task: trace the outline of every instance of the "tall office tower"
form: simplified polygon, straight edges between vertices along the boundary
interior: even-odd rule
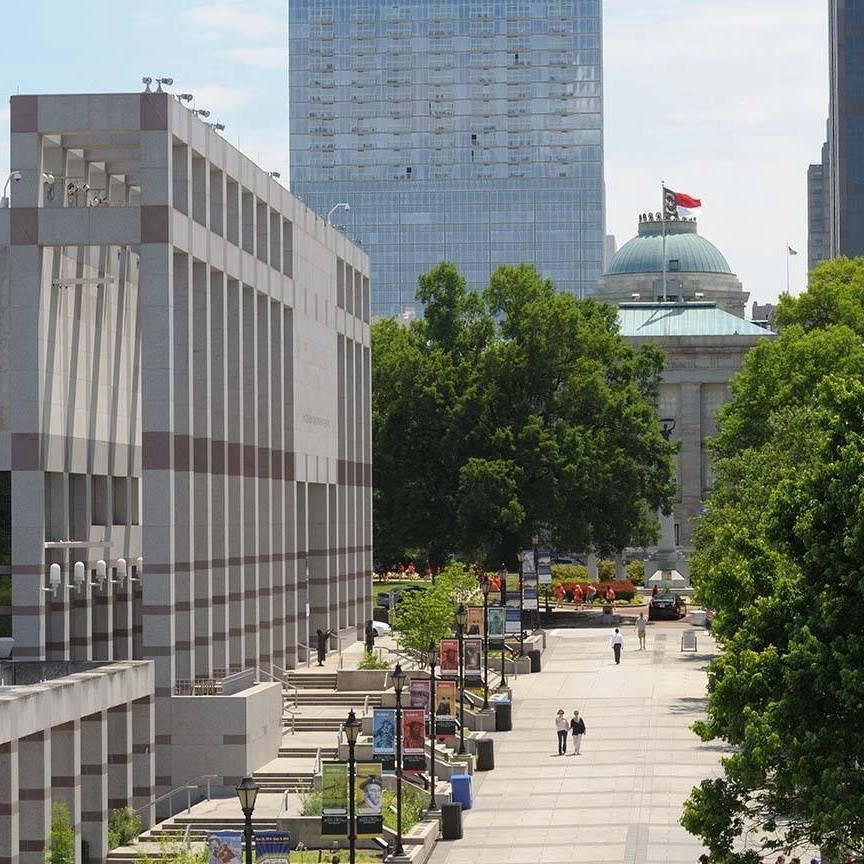
[[[604,230],[601,0],[351,0],[291,0],[289,22],[291,190],[323,215],[340,202],[352,208],[334,212],[334,221],[360,242],[371,258],[373,315],[399,315],[413,306],[418,276],[443,259],[457,263],[473,288],[483,288],[491,270],[503,263],[532,262],[561,289],[580,295],[592,292],[603,265]]]
[[[864,255],[864,103],[859,96],[864,90],[864,0],[829,0],[829,71],[830,93],[829,120],[829,155],[831,174],[830,233],[831,254],[851,257]]]
[[[830,234],[830,185],[829,146],[827,141],[822,147],[821,162],[811,164],[807,171],[808,218],[808,272],[822,261],[831,257]]]

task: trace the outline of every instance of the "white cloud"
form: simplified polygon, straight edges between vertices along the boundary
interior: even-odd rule
[[[249,91],[244,88],[234,87],[218,83],[204,83],[184,85],[183,89],[193,94],[194,98],[194,107],[199,108],[209,109],[213,115],[238,108],[247,103],[249,98]]]
[[[827,16],[825,6],[808,0],[728,0],[667,0],[638,6],[630,0],[607,0],[605,7],[605,71],[607,226],[621,244],[635,233],[636,214],[660,205],[659,181],[701,197],[705,205],[699,229],[723,251],[754,300],[772,300],[785,286],[785,243],[790,242],[801,254],[793,260],[793,291],[802,289],[806,275],[806,166],[819,157],[827,112]]]
[[[273,45],[271,46],[253,46],[220,50],[215,52],[217,57],[225,60],[263,69],[274,69],[287,71],[287,45],[279,46]]]
[[[199,29],[208,38],[221,40],[227,38],[233,39],[244,38],[259,40],[266,40],[272,37],[275,28],[281,27],[284,34],[286,26],[286,14],[284,5],[262,0],[213,0],[213,2],[200,3],[183,12],[181,16]],[[278,14],[281,8],[282,14]]]

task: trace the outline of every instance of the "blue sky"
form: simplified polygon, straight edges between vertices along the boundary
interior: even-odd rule
[[[827,2],[819,0],[604,0],[607,226],[621,244],[635,233],[636,214],[659,206],[659,181],[704,199],[699,230],[719,246],[755,300],[772,300],[785,286],[785,244],[790,241],[800,254],[791,261],[793,294],[802,289],[806,276],[806,167],[819,156],[827,110]],[[4,50],[0,59],[0,129],[8,129],[8,96],[23,93],[139,90],[142,75],[173,76],[176,92],[193,92],[197,105],[228,126],[225,135],[264,167],[288,177],[287,90],[287,3],[283,0],[192,0],[89,0],[77,7],[64,0],[35,0],[6,6]],[[8,137],[0,133],[0,168],[5,177],[8,161]]]

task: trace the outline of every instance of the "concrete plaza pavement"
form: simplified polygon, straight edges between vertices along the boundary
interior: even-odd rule
[[[638,864],[695,864],[704,848],[678,824],[685,798],[700,779],[719,774],[722,749],[715,744],[703,744],[687,727],[703,714],[707,663],[717,650],[712,637],[698,629],[698,652],[680,652],[682,628],[658,623],[648,628],[647,650],[640,652],[633,628],[624,628],[625,644],[621,665],[615,666],[610,644],[611,628],[549,631],[542,673],[513,679],[514,731],[495,734],[495,771],[474,775],[474,808],[463,814],[464,839],[438,842],[431,864],[541,864],[547,862]],[[573,756],[569,735],[567,756],[558,757],[554,717],[559,706],[570,716],[575,708],[581,711],[587,728],[580,757]]]

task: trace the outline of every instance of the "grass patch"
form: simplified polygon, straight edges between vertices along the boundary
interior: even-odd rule
[[[403,588],[410,585],[425,586],[429,586],[433,583],[429,580],[420,579],[408,580],[400,581],[373,582],[373,597],[374,605],[377,605],[379,596],[390,591],[395,588]]]

